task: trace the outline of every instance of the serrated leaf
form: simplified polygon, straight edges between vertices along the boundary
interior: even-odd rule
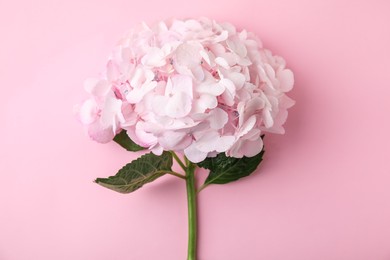
[[[153,181],[158,178],[162,176],[168,171],[172,171],[171,167],[173,163],[172,156],[169,152],[164,152],[162,155],[158,156],[151,153],[144,155],[137,159],[126,165],[121,169],[118,172],[115,176],[111,176],[107,178],[98,178],[94,181],[98,184],[109,189],[122,193],[130,193],[140,188],[145,184]]]
[[[205,181],[204,186],[211,184],[224,184],[235,181],[239,179],[247,176],[254,172],[262,160],[264,152],[264,149],[258,155],[251,157],[236,158],[232,157],[228,157],[223,153],[218,154],[216,157],[211,158],[207,158],[203,161],[197,164],[198,166],[210,170],[210,173]]]
[[[127,135],[126,130],[122,130],[120,133],[116,134],[116,135],[113,140],[121,146],[128,151],[132,151],[134,152],[144,150],[147,148],[140,146],[130,139],[131,138]]]

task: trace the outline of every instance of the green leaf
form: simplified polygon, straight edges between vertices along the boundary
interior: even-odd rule
[[[116,134],[116,135],[113,140],[128,151],[132,151],[134,152],[143,150],[147,149],[143,147],[138,145],[130,139],[126,132],[126,130],[122,130],[120,133]]]
[[[172,156],[169,152],[163,152],[163,154],[159,156],[155,155],[152,153],[146,154],[126,165],[121,169],[118,172],[115,176],[111,176],[107,178],[98,178],[94,181],[98,184],[109,189],[122,193],[130,193],[140,188],[145,184],[153,181],[158,178],[162,176],[168,171],[172,171],[171,167],[173,163]]]
[[[198,166],[210,170],[209,176],[207,178],[203,186],[206,186],[210,184],[224,184],[235,181],[239,179],[247,176],[254,172],[262,160],[264,152],[264,149],[260,153],[255,156],[251,157],[236,158],[232,157],[227,157],[224,152],[219,154],[215,157],[211,158],[207,158],[203,161],[197,164]]]

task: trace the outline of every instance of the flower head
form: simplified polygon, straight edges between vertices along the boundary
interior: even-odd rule
[[[162,21],[151,27],[143,24],[123,37],[115,48],[109,60],[103,77],[99,79],[90,79],[85,82],[85,88],[91,96],[80,107],[79,112],[80,120],[85,124],[92,139],[104,143],[110,141],[123,128],[134,142],[158,154],[166,150],[182,152],[194,163],[202,161],[207,157],[222,153],[232,157],[254,156],[262,150],[263,146],[261,137],[265,132],[284,134],[283,125],[287,118],[288,110],[295,102],[285,94],[292,89],[294,82],[293,72],[286,68],[284,60],[265,49],[255,35],[246,31],[237,31],[233,24],[221,23],[205,18],[197,19]]]

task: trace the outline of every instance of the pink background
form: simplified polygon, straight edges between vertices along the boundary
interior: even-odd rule
[[[183,181],[169,175],[130,195],[122,195],[103,188],[91,182],[96,178],[114,174],[122,165],[140,154],[128,154],[115,144],[101,145],[88,140],[72,113],[72,107],[86,96],[82,87],[83,78],[98,75],[117,39],[128,29],[143,20],[150,22],[169,17],[191,17],[206,16],[231,23],[259,34],[267,48],[286,58],[296,77],[296,84],[291,96],[298,102],[291,111],[284,136],[266,136],[266,160],[253,176],[225,186],[210,186],[199,195],[200,219],[199,260],[386,260],[390,259],[390,50],[390,1],[362,1],[202,0],[188,2],[179,0],[153,1],[112,0],[108,1],[0,0],[0,83],[1,91],[0,114],[1,123],[0,168],[0,260],[71,260],[186,259],[187,223],[185,188]]]

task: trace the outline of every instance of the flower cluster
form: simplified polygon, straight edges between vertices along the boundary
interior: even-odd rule
[[[293,73],[285,67],[285,61],[264,48],[255,35],[244,30],[238,31],[231,24],[221,23],[205,18],[197,19],[162,21],[151,27],[143,24],[129,32],[118,44],[110,57],[103,77],[85,80],[85,89],[92,96],[79,107],[79,118],[86,125],[91,138],[102,143],[109,142],[120,130],[126,130],[129,137],[137,144],[147,148],[157,155],[166,150],[183,152],[189,160],[195,163],[220,153],[233,157],[250,157],[259,153],[263,146],[261,135],[267,132],[284,134],[283,125],[287,117],[287,111],[295,102],[284,94],[291,90],[294,82]]]

